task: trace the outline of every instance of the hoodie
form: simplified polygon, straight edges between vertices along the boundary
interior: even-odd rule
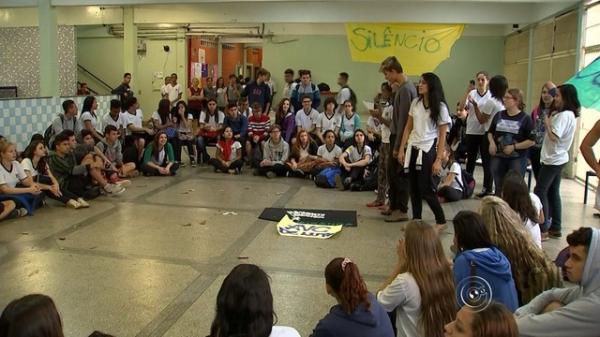
[[[332,307],[329,313],[322,319],[319,322],[313,331],[311,337],[335,337],[339,336],[350,337],[394,337],[394,333],[392,327],[388,314],[381,305],[377,301],[374,295],[368,293],[368,300],[371,304],[369,310],[366,310],[362,304],[351,314],[346,313],[339,304]]]
[[[535,337],[539,336],[550,337],[585,337],[600,336],[600,230],[592,227],[592,237],[585,264],[581,283],[577,286],[568,288],[555,288],[544,292],[535,298],[529,303],[516,311],[519,333],[521,337]],[[544,308],[552,301],[560,301],[564,306],[547,313],[542,313]]]
[[[289,156],[289,145],[282,138],[279,143],[275,144],[270,138],[268,141],[263,142],[263,159],[269,160],[274,164],[284,164],[287,160]]]
[[[518,307],[518,297],[509,262],[502,252],[495,247],[474,249],[461,252],[456,257],[454,263],[454,276],[457,294],[457,300],[460,307],[466,305],[462,299],[467,295],[465,290],[473,284],[481,284],[485,288],[490,288],[482,290],[491,291],[491,297],[494,301],[502,303],[513,313]],[[481,278],[488,283],[475,283],[468,280],[472,276]]]

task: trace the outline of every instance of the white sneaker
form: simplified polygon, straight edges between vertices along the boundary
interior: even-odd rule
[[[131,185],[131,181],[129,180],[119,180],[114,184],[119,185],[123,187],[126,187]]]
[[[82,198],[78,198],[77,201],[81,206],[83,208],[89,208],[90,206],[90,205],[87,201]]]
[[[77,201],[73,199],[70,199],[65,205],[67,208],[76,209],[82,208],[82,205]]]
[[[113,195],[117,195],[123,193],[125,190],[125,188],[119,185],[111,184],[106,184],[104,187],[104,189],[108,194]]]

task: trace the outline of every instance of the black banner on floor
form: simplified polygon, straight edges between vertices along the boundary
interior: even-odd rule
[[[278,222],[286,215],[297,222],[324,225],[342,225],[345,227],[357,227],[357,215],[356,211],[342,210],[329,210],[307,209],[281,208],[265,208],[259,217],[259,219]]]

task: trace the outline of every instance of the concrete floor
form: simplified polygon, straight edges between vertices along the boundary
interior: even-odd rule
[[[279,325],[294,326],[304,336],[308,336],[319,319],[327,313],[334,300],[325,294],[323,268],[333,257],[348,256],[357,263],[370,289],[375,289],[393,268],[395,261],[395,244],[401,233],[398,224],[384,223],[376,211],[363,206],[375,198],[372,192],[343,192],[316,188],[311,181],[288,178],[268,180],[262,177],[254,177],[247,171],[241,176],[216,174],[206,167],[194,169],[187,167],[175,178],[137,178],[124,194],[117,197],[94,200],[90,209],[73,211],[55,205],[39,210],[35,216],[0,223],[0,309],[13,299],[31,293],[45,293],[54,298],[63,318],[66,336],[86,336],[95,329],[121,336],[158,336],[179,337],[207,335],[213,315],[216,295],[225,275],[238,263],[254,263],[264,267],[271,276]],[[301,239],[278,236],[275,223],[256,219],[264,207],[357,209],[359,224],[358,228],[347,228],[330,240]],[[583,186],[566,179],[562,186],[565,234],[580,226],[598,226],[591,204],[583,206]],[[449,220],[461,209],[478,209],[479,201],[472,199],[443,206]],[[552,257],[566,245],[565,238],[544,243],[545,250]],[[444,246],[448,249],[452,240],[452,226],[443,236]],[[433,215],[425,204],[424,219],[433,222]],[[238,215],[223,215],[232,210]]]

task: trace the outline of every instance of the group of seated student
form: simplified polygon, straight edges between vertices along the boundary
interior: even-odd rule
[[[454,219],[457,228],[454,238],[455,259],[452,265],[443,249],[438,232],[431,225],[419,220],[409,221],[404,236],[398,242],[396,250],[397,261],[390,276],[377,291],[370,292],[355,262],[346,257],[335,257],[324,268],[325,290],[337,303],[331,309],[311,307],[325,315],[315,325],[310,337],[344,336],[349,337],[443,337],[513,337],[568,336],[589,337],[598,336],[599,323],[595,314],[600,308],[600,230],[587,227],[578,228],[567,237],[570,255],[566,263],[566,276],[574,285],[568,288],[554,287],[547,276],[541,275],[545,270],[544,261],[533,259],[519,248],[531,242],[507,241],[508,246],[502,246],[495,237],[498,229],[484,216],[468,211],[461,211]],[[254,264],[241,264],[234,267],[223,281],[216,298],[216,308],[208,336],[213,337],[247,336],[266,337],[300,337],[295,328],[277,325],[269,276],[264,270]],[[49,296],[33,294],[14,300],[4,309],[0,318],[0,337],[33,336],[63,337],[62,322],[56,306]],[[513,256],[520,253],[526,255],[515,257],[534,263],[528,269],[516,271],[520,264]],[[476,286],[471,285],[475,276],[485,281]],[[95,331],[95,336],[109,336]]]

